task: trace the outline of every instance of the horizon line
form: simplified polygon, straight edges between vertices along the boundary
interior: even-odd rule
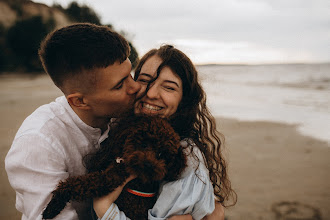
[[[266,65],[315,65],[330,64],[330,61],[325,61],[327,62],[272,62],[262,63],[264,62],[256,63],[243,63],[245,62],[239,63],[230,63],[232,62],[224,63],[212,63],[214,62],[208,63],[199,63],[195,62],[194,65],[199,66],[211,66],[215,65],[230,66],[249,66]]]

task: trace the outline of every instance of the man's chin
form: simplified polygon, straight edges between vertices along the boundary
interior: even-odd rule
[[[130,116],[134,114],[134,109],[132,106],[131,108],[127,108],[119,113],[116,117],[125,117]]]

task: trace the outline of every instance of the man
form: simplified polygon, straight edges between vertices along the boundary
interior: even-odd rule
[[[58,30],[48,35],[43,42],[39,51],[39,55],[45,70],[59,89],[63,92],[64,96],[57,98],[55,102],[40,107],[25,120],[16,135],[5,161],[6,169],[10,183],[16,192],[16,207],[22,214],[22,219],[41,219],[41,213],[51,198],[51,193],[55,188],[58,182],[70,176],[85,174],[86,170],[83,164],[83,158],[87,153],[99,148],[101,142],[107,137],[109,121],[113,117],[117,117],[132,108],[136,94],[140,89],[140,85],[133,80],[130,74],[131,70],[131,64],[128,58],[130,50],[128,43],[122,36],[107,27],[85,24],[76,24]],[[69,204],[56,219],[82,219],[87,215],[84,210],[90,213],[91,207],[86,208],[86,204]]]
[[[22,219],[42,219],[41,213],[51,199],[51,192],[55,189],[58,182],[70,176],[86,174],[86,170],[83,164],[83,156],[99,148],[102,141],[107,138],[111,118],[118,117],[132,108],[137,93],[140,89],[140,85],[133,80],[130,74],[131,70],[131,64],[128,58],[130,50],[128,43],[122,36],[107,27],[84,23],[64,27],[49,34],[42,43],[39,52],[40,59],[45,70],[59,89],[63,92],[64,96],[57,98],[55,102],[44,105],[35,110],[23,123],[17,133],[5,161],[6,169],[10,183],[16,192],[16,209],[22,213]],[[91,219],[91,202],[81,203],[71,202],[55,219]],[[116,192],[121,193],[120,187]]]

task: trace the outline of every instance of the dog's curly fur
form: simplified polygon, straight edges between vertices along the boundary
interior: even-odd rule
[[[132,219],[147,219],[147,213],[148,209],[152,208],[156,200],[157,196],[150,198],[142,197],[134,195],[124,190],[128,188],[146,192],[158,192],[159,182],[163,180],[170,181],[176,180],[186,166],[186,157],[180,144],[180,138],[166,120],[157,117],[145,116],[139,116],[132,116],[121,119],[115,127],[109,132],[109,137],[105,143],[95,154],[91,154],[86,166],[89,172],[88,174],[75,177],[70,177],[65,180],[60,182],[54,191],[52,199],[42,214],[44,219],[51,219],[58,215],[65,207],[67,202],[74,200],[81,201],[106,195],[125,182],[126,179],[132,174],[137,175],[137,178],[127,184],[116,202],[120,210],[124,212],[126,216]],[[122,159],[122,162],[115,161],[118,157]]]

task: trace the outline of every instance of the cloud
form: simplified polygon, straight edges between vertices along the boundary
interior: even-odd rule
[[[172,41],[164,41],[167,43],[172,44],[186,53],[189,54],[192,61],[198,64],[217,63],[242,63],[240,64],[248,63],[252,64],[273,63],[304,62],[315,59],[312,54],[311,54],[306,51],[297,51],[284,48],[276,48],[266,45],[250,43],[251,42],[226,42],[197,39],[179,39]],[[163,41],[160,41],[159,44],[160,46]]]
[[[326,0],[276,0],[191,0],[169,1],[161,0],[157,1],[149,0],[132,1],[96,0],[91,1],[85,0],[77,1],[86,4],[95,9],[101,16],[103,23],[111,23],[118,30],[123,30],[129,33],[128,39],[132,40],[141,55],[151,48],[159,45],[160,41],[180,42],[196,54],[211,54],[215,52],[214,56],[196,56],[196,60],[203,59],[198,62],[206,62],[207,58],[212,63],[216,57],[222,58],[218,62],[228,61],[233,62],[237,60],[241,62],[260,62],[264,60],[277,62],[281,60],[295,62],[299,60],[303,63],[307,60],[321,62],[330,60],[330,1]],[[218,53],[226,50],[226,58]],[[56,0],[60,3],[68,2],[64,0]],[[50,0],[37,0],[44,1],[53,2]],[[214,48],[210,48],[213,44]]]

